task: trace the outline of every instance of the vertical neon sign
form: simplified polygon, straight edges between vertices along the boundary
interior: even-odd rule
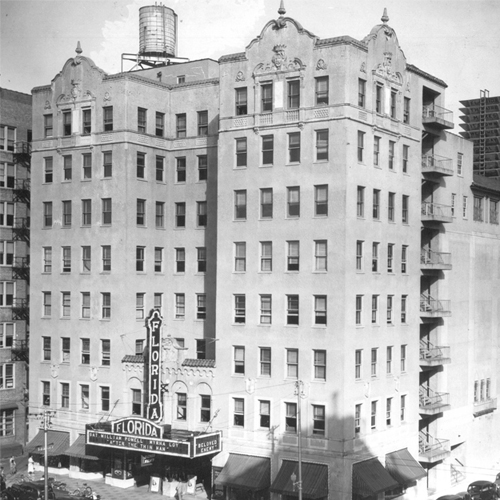
[[[158,310],[153,310],[147,321],[149,352],[149,372],[148,377],[149,387],[149,398],[146,410],[146,418],[155,422],[160,422],[162,418],[161,383],[160,376],[161,378],[161,356],[160,347],[162,318]]]

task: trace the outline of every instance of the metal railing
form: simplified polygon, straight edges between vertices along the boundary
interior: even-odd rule
[[[441,300],[435,299],[430,296],[425,294],[421,294],[420,303],[420,312],[427,313],[450,313],[450,308],[451,300]]]
[[[447,440],[435,438],[428,433],[424,431],[419,431],[419,450],[420,454],[425,455],[434,455],[438,454],[442,452],[449,452],[448,445],[449,441]]]
[[[422,113],[424,121],[443,120],[449,122],[453,122],[453,113],[452,111],[437,105],[433,104],[425,105],[423,107]]]
[[[422,341],[420,343],[420,360],[425,361],[436,361],[442,359],[450,359],[450,346],[435,346],[432,344]]]
[[[428,387],[419,387],[419,405],[422,407],[440,407],[444,406],[449,405],[449,393],[445,393],[437,392]]]
[[[452,219],[452,207],[450,206],[440,204],[431,202],[423,202],[421,205],[421,212],[422,216],[438,220],[445,220]]]
[[[453,173],[453,159],[434,154],[427,154],[422,156],[422,167],[423,171],[427,171],[440,172],[445,174],[452,175]]]
[[[427,250],[423,249],[421,252],[421,264],[427,266],[444,267],[451,266],[451,253],[441,252],[436,252],[432,250],[428,249]]]

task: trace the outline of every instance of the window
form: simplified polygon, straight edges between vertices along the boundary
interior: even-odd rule
[[[235,256],[235,272],[246,272],[246,242],[237,242],[234,244]]]
[[[405,145],[403,145],[402,156],[402,169],[403,173],[408,173],[409,150],[409,146]]]
[[[176,293],[175,296],[175,318],[178,319],[182,319],[182,321],[185,317],[185,294],[183,293]]]
[[[374,188],[373,193],[373,204],[372,211],[373,219],[375,220],[379,220],[380,216],[380,190]]]
[[[407,272],[407,261],[408,247],[407,245],[403,245],[401,251],[401,272],[404,274],[408,273]]]
[[[108,107],[103,107],[103,127],[104,131],[113,131],[113,107],[111,106],[106,106]]]
[[[272,165],[274,160],[274,135],[267,135],[262,137],[262,165]]]
[[[233,422],[234,426],[243,427],[244,427],[245,416],[244,413],[244,399],[242,398],[235,398],[233,399],[234,403],[234,417]]]
[[[145,247],[140,246],[136,246],[136,271],[139,272],[144,272],[145,270]]]
[[[287,218],[296,218],[300,217],[300,187],[287,187]]]
[[[403,323],[403,324],[407,322],[407,313],[406,308],[407,310],[407,295],[402,295],[401,298],[401,323]]]
[[[51,402],[51,397],[50,382],[44,381],[42,381],[42,405],[45,406],[50,406]]]
[[[314,187],[315,191],[315,216],[328,216],[328,185],[319,185]]]
[[[138,132],[141,133],[146,133],[147,127],[147,110],[139,107],[138,110],[137,118],[138,122]]]
[[[355,434],[360,434],[361,428],[361,411],[362,405],[360,404],[356,404],[355,406],[354,419],[354,428]]]
[[[110,409],[110,391],[109,387],[101,386],[100,388],[101,396],[100,394],[101,405],[100,410],[103,411],[109,411]]]
[[[362,350],[356,350],[355,353],[355,379],[361,379],[361,375],[362,357]]]
[[[363,265],[363,241],[358,240],[357,242],[356,240],[356,270],[359,271],[363,271],[364,266]]]
[[[164,182],[164,170],[165,158],[161,156],[156,156],[156,160],[155,164],[156,166],[155,170],[156,174],[156,181],[159,182]]]
[[[392,420],[392,399],[394,398],[387,398],[386,401],[386,424],[388,427],[391,426]]]
[[[394,244],[388,244],[387,251],[387,272],[392,273],[393,271],[393,264]]]
[[[234,313],[234,322],[238,324],[244,324],[246,320],[246,298],[244,294],[235,294],[234,297],[235,308]]]
[[[14,304],[14,282],[0,282],[0,307],[11,306]]]
[[[473,214],[473,220],[476,221],[483,222],[484,220],[484,197],[474,196],[473,201],[474,201]]]
[[[136,319],[144,319],[145,315],[145,293],[136,293]]]
[[[107,245],[101,246],[102,250],[102,271],[105,272],[110,272],[111,270],[111,246]]]
[[[393,141],[389,141],[388,161],[388,166],[389,170],[394,170],[394,166],[395,146],[395,142]]]
[[[63,159],[63,181],[70,181],[72,178],[72,156],[64,156]]]
[[[91,109],[83,109],[82,112],[82,135],[89,135],[91,132],[92,127],[91,126]]]
[[[270,401],[263,400],[259,400],[259,427],[264,428],[270,428]]]
[[[71,247],[62,247],[62,273],[70,273],[71,271]]]
[[[103,152],[103,177],[106,178],[112,177],[112,152],[110,151],[106,151],[108,152]]]
[[[390,96],[390,114],[391,118],[396,119],[397,115],[397,91],[391,89]]]
[[[181,75],[177,76],[177,84],[180,84],[185,83],[186,79],[185,81],[185,75]]]
[[[185,227],[186,215],[186,206],[185,202],[177,202],[179,203],[175,203],[175,227],[178,228],[183,228]]]
[[[497,200],[490,199],[490,205],[489,222],[492,224],[499,224],[499,201]]]
[[[83,273],[87,273],[91,271],[91,247],[89,246],[83,246],[82,249],[82,271]]]
[[[364,218],[364,196],[365,188],[361,186],[357,186],[357,217],[360,218]]]
[[[318,436],[325,436],[325,407],[322,405],[312,405],[313,411],[313,435]]]
[[[111,317],[111,293],[107,292],[103,292],[105,293],[101,293],[102,309],[102,319],[110,319]]]
[[[207,136],[208,134],[208,111],[200,111],[197,113],[198,121],[198,136]]]
[[[142,414],[142,394],[140,389],[131,389],[132,397],[132,415],[136,415],[141,416]]]
[[[410,123],[410,98],[406,97],[404,97],[403,118],[403,123],[408,124]]]
[[[314,350],[314,378],[317,380],[326,380],[326,350]]]
[[[327,75],[322,77],[315,77],[315,85],[316,105],[329,105],[329,79]]]
[[[163,310],[163,294],[161,293],[154,293],[153,298],[153,305],[154,309],[159,310],[161,313]]]
[[[184,157],[180,157],[176,158],[176,182],[179,183],[185,183],[186,181],[186,158]]]
[[[185,393],[177,393],[177,420],[185,421],[187,418],[187,394]]]
[[[375,110],[377,114],[382,114],[383,110],[383,86],[379,84],[376,84],[375,89]]]
[[[90,199],[85,199],[83,200],[82,201],[82,226],[90,226],[92,222],[92,200]]]
[[[8,348],[13,346],[14,332],[15,328],[14,323],[0,323],[0,348]]]
[[[0,265],[12,265],[14,262],[14,241],[0,241]]]
[[[196,297],[196,303],[197,307],[196,312],[197,316],[196,317],[197,319],[202,320],[206,319],[206,294],[197,294]]]
[[[286,349],[286,377],[291,378],[298,379],[298,371],[299,367],[298,362],[298,349]]]
[[[89,402],[90,390],[89,385],[85,384],[81,384],[80,387],[80,399],[81,409],[84,410],[88,410],[89,408]]]
[[[164,135],[164,128],[165,114],[160,112],[156,112],[155,117],[155,135],[158,137],[163,137]]]
[[[164,226],[164,207],[165,203],[163,202],[156,202],[155,205],[155,222],[156,228],[163,228]]]
[[[267,347],[260,347],[260,376],[271,377],[271,348]]]
[[[197,226],[200,227],[206,227],[207,225],[207,202],[205,201],[200,201],[202,202],[197,202]]]
[[[361,131],[358,131],[357,136],[357,158],[358,162],[363,162],[364,150],[364,141],[365,133]]]
[[[146,154],[141,152],[137,152],[137,161],[136,165],[137,169],[137,178],[140,179],[144,179],[145,177],[145,172]]]
[[[206,155],[202,155],[198,156],[198,180],[201,181],[206,181],[208,176],[208,159]]]
[[[236,167],[247,167],[247,137],[243,138],[236,138]]]
[[[462,174],[463,158],[463,154],[461,153],[457,153],[457,175],[461,176]]]
[[[102,201],[102,224],[105,225],[111,225],[112,221],[112,199],[110,198],[103,198]]]
[[[373,158],[373,162],[374,166],[379,166],[380,164],[380,137],[376,136],[374,136],[374,141]]]
[[[388,197],[388,218],[389,222],[394,222],[395,220],[395,193],[389,192]]]
[[[247,194],[246,190],[240,190],[234,192],[235,200],[235,220],[246,220],[247,214]]]
[[[204,247],[198,247],[197,250],[197,272],[200,273],[205,273],[206,271],[206,248]]]
[[[362,295],[358,295],[357,294],[355,303],[356,307],[355,314],[355,321],[356,325],[361,325],[362,323],[362,301],[363,297]]]
[[[300,255],[299,251],[300,247],[299,241],[287,241],[287,271],[299,271],[299,263]]]
[[[245,373],[245,348],[236,346],[235,348],[234,346],[234,373],[244,375]]]
[[[362,79],[358,79],[358,106],[364,108],[366,105],[366,81]]]
[[[467,196],[463,196],[462,211],[462,213],[463,219],[467,219],[468,213],[467,215],[468,209],[468,198]]]
[[[186,136],[186,130],[187,126],[186,121],[186,114],[177,114],[176,117],[176,137],[179,138],[185,138]]]
[[[263,272],[272,272],[272,242],[260,242],[260,270]]]
[[[70,404],[70,388],[69,383],[61,383],[61,407],[64,408],[69,408]]]
[[[299,325],[299,295],[287,295],[287,325]]]
[[[44,137],[52,137],[53,135],[53,115],[51,114],[47,114],[49,115],[44,115]]]
[[[235,101],[236,109],[235,113],[237,116],[242,115],[247,115],[247,87],[241,88],[235,88]]]
[[[327,271],[327,240],[318,240],[314,242],[315,246],[315,271]]]
[[[286,414],[285,419],[285,432],[290,433],[297,433],[297,403],[285,403]]]
[[[44,182],[47,183],[52,183],[53,181],[53,158],[51,157],[46,157],[48,158],[44,158]]]
[[[391,374],[392,372],[392,366],[393,352],[393,348],[392,346],[388,346],[386,352],[386,372],[387,374]]]
[[[273,84],[271,83],[261,84],[261,112],[273,112]]]
[[[185,271],[185,248],[176,248],[175,251],[175,272],[178,273],[184,273]]]
[[[322,295],[314,296],[314,325],[327,325],[327,297]]]
[[[72,202],[70,201],[62,201],[62,223],[63,227],[69,227],[71,226],[72,216]]]
[[[195,359],[206,359],[207,343],[208,342],[204,339],[196,339],[196,354],[197,358]]]
[[[136,222],[137,226],[145,226],[146,224],[146,200],[141,199],[137,199],[136,206]]]
[[[50,317],[51,315],[51,307],[52,303],[51,296],[51,292],[42,292],[43,296],[43,312],[42,310],[43,317]]]
[[[82,318],[87,319],[91,317],[91,300],[90,292],[82,292],[81,294],[82,306],[81,316]]]
[[[7,227],[13,227],[14,223],[14,203],[0,202],[0,226]],[[44,203],[44,227],[52,227],[52,202]],[[50,221],[50,225],[46,224]],[[50,217],[47,216],[50,212]]]
[[[161,247],[155,247],[154,250],[154,268],[155,272],[159,273],[163,272],[163,248]]]
[[[62,348],[62,355],[61,362],[64,363],[69,363],[70,361],[70,340],[72,340],[68,337],[63,337],[61,346]]]
[[[62,112],[63,132],[63,136],[70,136],[72,133],[72,112],[67,110]]]
[[[316,161],[328,160],[329,156],[329,141],[328,130],[320,130],[316,132]]]
[[[378,324],[379,322],[379,295],[372,295],[372,302],[371,323],[373,324]]]
[[[11,389],[15,387],[14,380],[14,365],[10,363],[0,365],[0,389]]]
[[[260,190],[260,215],[261,219],[273,219],[273,188],[264,188]]]
[[[90,363],[90,339],[86,338],[82,338],[81,341],[81,364],[89,365]]]
[[[405,345],[401,345],[401,373],[406,372],[406,368],[407,350],[407,346]]]
[[[455,213],[456,199],[457,195],[455,193],[451,193],[451,216],[454,217],[455,217]]]
[[[300,132],[288,133],[288,145],[289,157],[288,159],[289,163],[300,162],[301,141]]]
[[[401,413],[400,414],[402,423],[406,418],[406,395],[402,395],[401,397],[400,404]]]
[[[376,429],[377,419],[377,401],[372,401],[371,404],[371,417],[370,421],[371,429]]]
[[[392,324],[393,322],[393,295],[388,295],[387,298],[387,324]]]
[[[200,403],[200,422],[210,422],[211,418],[211,396],[209,395],[200,395],[201,400]]]
[[[49,337],[42,337],[43,343],[43,361],[51,361],[51,338]]]
[[[403,194],[402,199],[402,221],[404,224],[408,224],[409,220],[409,196]]]
[[[264,294],[260,296],[260,324],[272,324],[272,296],[270,295]]]
[[[296,109],[300,107],[300,80],[292,80],[287,82],[287,109]]]

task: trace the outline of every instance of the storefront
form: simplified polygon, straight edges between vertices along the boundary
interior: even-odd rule
[[[392,477],[377,458],[371,458],[371,459],[353,464],[352,480],[353,478],[353,500],[360,500],[364,499],[369,500],[377,500],[379,494],[387,492],[388,497],[392,497],[391,493],[399,490],[400,486],[396,480]]]
[[[65,432],[52,430],[47,430],[47,463],[49,473],[58,474],[69,474],[69,458],[65,453],[69,446],[70,438],[69,432]],[[27,445],[26,450],[28,454],[32,455],[35,465],[35,470],[43,470],[44,466],[45,452],[45,440],[44,431],[40,430],[30,443]]]
[[[87,447],[85,443],[85,434],[80,434],[73,444],[66,450],[65,455],[69,457],[69,477],[80,479],[91,480],[103,477],[106,466],[107,458],[105,451],[101,448],[89,446]]]

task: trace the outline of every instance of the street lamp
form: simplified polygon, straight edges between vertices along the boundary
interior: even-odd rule
[[[293,472],[290,477],[290,478],[292,482],[293,490],[295,491],[296,486],[299,493],[299,497],[301,496],[302,486],[302,481],[296,481],[297,477],[295,473],[296,472]]]

